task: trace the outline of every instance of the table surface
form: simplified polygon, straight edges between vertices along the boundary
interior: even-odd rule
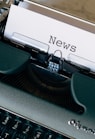
[[[74,16],[76,16],[80,18],[84,19],[88,21],[93,22],[95,23],[95,0],[32,0],[32,1],[41,3],[54,8],[58,9],[62,11],[70,14]]]

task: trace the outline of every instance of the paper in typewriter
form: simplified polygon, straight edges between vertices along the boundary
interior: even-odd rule
[[[95,72],[95,50],[94,46],[95,42],[95,25],[91,23],[85,21],[74,17],[55,10],[39,5],[40,4],[31,3],[33,8],[33,10],[29,10],[21,7],[12,5],[10,9],[10,11],[4,34],[6,38],[21,44],[26,45],[32,48],[32,47],[48,53],[53,54],[62,59],[62,58],[75,64],[76,65],[80,66],[80,65],[90,69],[90,70]],[[35,9],[37,10],[35,12],[34,8]],[[60,19],[62,16],[62,20]]]

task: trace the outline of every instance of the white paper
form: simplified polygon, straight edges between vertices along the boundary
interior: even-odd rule
[[[75,63],[77,62],[77,65],[83,65],[88,68],[89,68],[93,71],[95,71],[95,34],[84,30],[65,23],[46,16],[17,6],[13,5],[12,5],[10,9],[10,11],[4,34],[6,38],[12,39],[16,41],[18,41],[18,38],[14,37],[14,34],[17,34],[17,36],[25,36],[23,37],[19,37],[20,39],[19,38],[20,43],[31,46],[36,47],[33,43],[32,39],[33,40],[34,40],[36,45],[38,45],[37,48],[49,53],[49,54],[53,54],[61,58],[63,58],[72,62]],[[78,61],[76,61],[76,60],[78,56]],[[31,41],[28,42],[29,38]],[[74,58],[72,57],[73,55],[74,57]],[[23,39],[26,38],[25,40]]]

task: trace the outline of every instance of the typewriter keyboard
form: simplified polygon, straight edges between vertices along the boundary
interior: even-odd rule
[[[51,130],[38,124],[34,122],[32,122],[10,112],[3,109],[0,109],[0,139],[71,139],[67,137]]]

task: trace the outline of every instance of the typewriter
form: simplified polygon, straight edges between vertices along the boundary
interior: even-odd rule
[[[95,42],[95,24],[72,16],[55,9],[42,5],[38,3],[25,0],[23,1],[8,1],[1,1],[0,14],[0,139],[95,139],[95,109],[94,111],[95,102],[95,50],[94,46]]]

